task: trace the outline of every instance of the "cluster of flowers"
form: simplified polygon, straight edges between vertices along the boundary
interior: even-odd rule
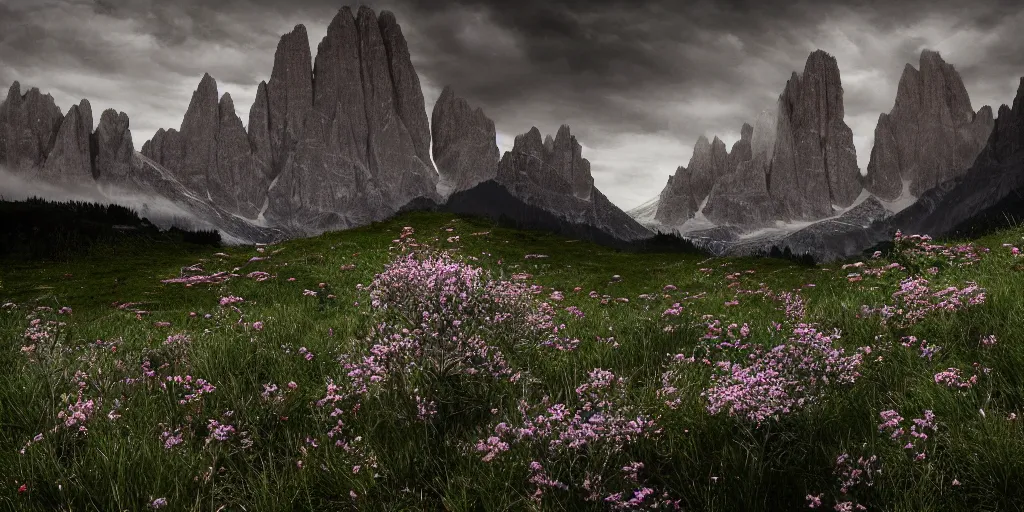
[[[350,402],[353,408],[359,405],[353,400],[381,390],[397,391],[408,399],[418,420],[429,419],[437,415],[436,384],[458,374],[467,386],[471,382],[518,381],[523,374],[514,371],[504,354],[516,347],[531,349],[547,346],[570,351],[579,341],[566,335],[566,324],[556,321],[556,315],[579,316],[578,310],[562,312],[536,298],[543,288],[525,283],[493,279],[489,272],[455,259],[448,253],[423,249],[412,236],[413,229],[405,228],[395,247],[401,251],[369,285],[356,287],[368,293],[376,322],[370,336],[360,341],[352,352],[340,357],[345,378],[329,381],[326,395],[317,403],[322,407],[331,404],[338,412]]]
[[[969,282],[962,288],[950,286],[940,290],[933,290],[929,285],[929,281],[921,277],[910,277],[900,282],[900,289],[892,294],[892,298],[896,300],[896,304],[872,308],[866,305],[861,306],[860,316],[864,317],[878,314],[884,323],[892,321],[897,327],[908,327],[917,323],[931,313],[939,311],[953,312],[984,303],[986,299],[985,290],[973,282]]]
[[[80,388],[76,396],[76,401],[68,405],[65,410],[59,412],[57,416],[63,423],[63,428],[68,428],[77,427],[78,432],[83,433],[87,432],[86,424],[89,419],[92,418],[99,407],[99,400],[91,398],[87,399],[83,396],[83,392]],[[58,430],[55,427],[54,431]]]
[[[515,453],[542,458],[550,467],[573,462],[583,455],[593,461],[608,461],[599,467],[609,467],[613,458],[622,456],[626,448],[642,440],[658,439],[662,432],[654,417],[646,414],[628,400],[626,394],[627,380],[599,367],[589,372],[588,380],[575,389],[575,400],[571,403],[554,403],[546,396],[536,406],[520,400],[519,409],[520,417],[513,426],[506,422],[497,423],[489,437],[477,441],[473,447],[484,462],[501,461]],[[679,502],[642,485],[639,475],[644,463],[630,460],[613,476],[587,471],[580,482],[565,482],[553,479],[535,459],[530,465],[531,472],[530,481],[535,487],[532,499],[538,502],[543,498],[545,489],[569,490],[575,488],[587,491],[587,501],[604,502],[615,510],[646,508],[678,508]],[[620,490],[625,485],[629,490]]]
[[[844,453],[836,458],[836,466],[834,471],[839,480],[840,487],[839,491],[842,496],[842,501],[837,501],[833,507],[835,511],[847,512],[855,510],[868,510],[865,506],[857,502],[852,495],[856,488],[863,486],[871,488],[874,484],[874,477],[882,472],[881,463],[877,456],[859,457],[855,462],[849,453]],[[822,494],[806,496],[809,508],[817,508],[822,506]]]
[[[840,493],[847,494],[855,487],[862,484],[870,487],[874,485],[874,476],[881,473],[881,463],[876,455],[872,455],[869,457],[859,457],[855,463],[849,454],[844,453],[837,458],[835,471],[840,481]]]
[[[929,438],[928,430],[933,434],[937,431],[937,425],[934,413],[930,410],[925,410],[922,418],[913,419],[909,432],[902,425],[904,418],[895,410],[887,410],[880,413],[882,423],[878,425],[879,432],[888,434],[893,441],[912,453],[915,461],[920,461],[926,458],[925,444]]]
[[[934,380],[936,384],[944,385],[949,388],[968,389],[974,386],[978,381],[978,375],[975,374],[968,378],[964,378],[962,371],[958,368],[949,368],[934,375]],[[989,368],[983,368],[983,371],[988,372]]]
[[[936,353],[943,349],[941,346],[934,345],[924,340],[911,335],[912,336],[905,336],[901,338],[901,345],[908,348],[916,346],[920,352],[919,356],[922,358],[927,358],[930,362]]]
[[[963,267],[972,265],[981,259],[981,255],[988,252],[988,248],[982,248],[970,243],[948,246],[932,243],[932,238],[927,235],[904,235],[901,231],[897,231],[894,236],[894,244],[898,259],[902,260],[906,266],[916,270],[933,268],[937,271],[940,266],[950,266]]]
[[[166,381],[161,383],[161,389],[173,391],[178,388],[179,392],[175,394],[181,396],[177,401],[179,405],[188,405],[200,403],[202,397],[216,391],[216,386],[201,378],[194,378],[190,375],[182,376],[178,375],[164,377]]]
[[[40,344],[46,345],[48,348],[58,341],[57,332],[66,325],[66,323],[50,319],[46,320],[37,317],[31,319],[29,325],[23,333],[25,343],[20,350],[31,358],[36,354]]]
[[[853,383],[860,375],[858,370],[863,358],[862,351],[847,356],[844,349],[835,347],[834,342],[840,337],[838,331],[827,336],[808,324],[798,324],[786,342],[771,348],[754,345],[743,362],[736,363],[726,360],[717,362],[709,387],[702,394],[708,401],[707,409],[710,414],[727,413],[759,424],[771,418],[795,412],[822,399],[828,386]],[[659,395],[669,399],[668,404],[678,403],[671,373],[663,376],[663,386]],[[671,372],[674,365],[691,363],[693,358],[677,358],[668,364]]]
[[[862,280],[864,276],[880,277],[892,271],[905,271],[906,267],[897,262],[893,262],[877,266],[868,266],[863,260],[858,262],[842,265],[842,270],[853,269],[859,270],[856,272],[851,272],[845,277],[852,282]]]

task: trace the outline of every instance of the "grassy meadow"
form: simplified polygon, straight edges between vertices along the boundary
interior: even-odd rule
[[[623,253],[553,235],[500,228],[487,221],[432,213],[411,213],[373,226],[263,247],[214,247],[158,240],[98,244],[73,257],[44,261],[0,260],[0,510],[64,511],[491,510],[1024,510],[1024,261],[1024,228],[1008,229],[972,242],[954,243],[902,236],[888,255],[814,267],[779,259],[718,259],[695,254]]]

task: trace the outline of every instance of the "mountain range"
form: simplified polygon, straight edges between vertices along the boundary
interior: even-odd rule
[[[202,76],[179,127],[161,129],[137,150],[126,113],[104,110],[94,131],[91,104],[85,99],[63,114],[50,95],[14,83],[0,109],[0,164],[23,180],[110,197],[142,196],[173,205],[177,213],[164,222],[220,231],[228,241],[267,242],[365,225],[411,209],[437,209],[485,216],[611,244],[650,240],[657,231],[678,233],[719,254],[745,254],[776,247],[826,260],[856,255],[903,226],[938,236],[955,231],[999,209],[1010,208],[1024,180],[1021,165],[1024,80],[1012,107],[973,109],[960,75],[934,51],[922,51],[918,68],[906,65],[891,112],[880,115],[867,173],[858,169],[852,131],[844,121],[843,92],[837,60],[821,49],[810,54],[802,73],[792,73],[775,105],[741,128],[741,139],[729,148],[717,137],[699,137],[688,165],[678,167],[657,198],[626,214],[597,189],[581,146],[567,125],[544,137],[536,127],[516,137],[512,150],[500,154],[493,120],[445,86],[428,119],[422,90],[401,28],[391,11],[339,9],[313,55],[304,25],[280,37],[269,80],[260,83],[245,126],[237,114],[230,94],[220,92],[212,75]]]

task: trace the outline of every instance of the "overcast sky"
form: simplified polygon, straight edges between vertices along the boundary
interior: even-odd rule
[[[846,121],[853,129],[860,165],[866,167],[878,114],[891,109],[901,71],[907,62],[917,67],[922,48],[937,50],[962,74],[974,108],[1011,102],[1024,67],[1024,2],[1013,0],[770,1],[586,0],[398,0],[365,3],[375,10],[393,10],[404,31],[424,90],[428,113],[446,83],[496,121],[499,149],[510,150],[512,139],[532,126],[552,135],[563,122],[569,124],[591,162],[596,185],[624,210],[657,195],[676,166],[686,164],[698,135],[719,136],[731,147],[743,122],[752,122],[758,112],[773,105],[793,70],[801,71],[808,54],[819,47],[837,57],[845,94]],[[259,81],[269,79],[278,38],[298,23],[306,25],[313,53],[342,2],[329,0],[0,0],[0,99],[14,80],[52,94],[63,112],[84,97],[92,103],[95,123],[103,109],[114,108],[128,113],[137,150],[159,128],[179,127],[192,93],[205,71],[216,77],[221,93],[230,91],[240,118],[246,123]]]

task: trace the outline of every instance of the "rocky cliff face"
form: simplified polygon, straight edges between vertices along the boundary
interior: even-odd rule
[[[218,100],[218,90],[216,80],[206,73],[195,91],[179,131],[171,130],[159,130],[153,140],[143,145],[142,154],[172,172],[177,180],[199,197],[205,197],[227,211],[251,219],[257,218],[263,206],[269,181],[266,175],[267,168],[250,143],[248,135],[236,113],[230,95],[226,93]]]
[[[989,165],[1010,162],[1017,156],[1024,152],[1024,77],[1022,77],[1015,97],[1011,106],[1001,105],[998,111],[998,117],[994,123],[994,127],[980,156],[982,165]]]
[[[102,113],[97,129],[93,136],[95,152],[93,156],[95,164],[94,170],[97,181],[101,184],[107,184],[131,189],[131,182],[138,167],[138,162],[134,159],[135,151],[131,133],[129,127],[129,119],[126,113],[108,109]]]
[[[480,108],[473,110],[466,100],[456,96],[452,88],[446,86],[434,106],[431,117],[431,132],[433,143],[433,158],[440,176],[439,190],[444,196],[470,188],[481,182],[494,178],[496,174],[500,153],[496,143],[496,132],[494,122],[487,117]],[[549,151],[553,151],[553,140],[549,138],[551,145]]]
[[[38,88],[31,88],[25,95],[21,93],[20,83],[16,81],[11,85],[6,99],[0,106],[0,163],[15,172],[28,173],[37,172],[54,146],[60,128],[64,121],[64,117],[50,94],[42,95]]]
[[[52,148],[47,155],[38,176],[47,182],[77,186],[92,184],[94,179],[93,165],[90,138],[92,134],[93,119],[90,102],[83,99],[79,105],[72,106],[63,120],[58,131]]]
[[[768,187],[780,214],[787,220],[814,220],[834,215],[833,205],[848,208],[856,199],[862,190],[851,129],[844,123],[843,92],[836,58],[819,49],[809,56],[802,75],[793,74],[779,100],[775,147],[769,174]]]
[[[307,115],[313,104],[313,74],[308,36],[304,25],[297,25],[292,31],[282,36],[276,49],[274,63],[270,79],[267,85],[268,135],[272,160],[270,179],[276,178],[280,172],[293,148],[299,142]]]
[[[729,151],[724,169],[724,173],[728,174],[736,170],[740,163],[752,159],[753,155],[752,148],[752,140],[754,128],[749,123],[744,123],[741,127],[741,138],[735,142]]]
[[[862,191],[862,187],[851,130],[844,122],[843,92],[837,63],[834,57],[820,50],[809,55],[802,74],[793,73],[777,103],[777,107],[760,116],[756,126],[743,125],[740,139],[728,153],[717,136],[711,143],[704,135],[699,138],[685,173],[679,169],[662,192],[659,202],[659,221],[668,224],[678,224],[693,216],[693,212],[703,204],[702,213],[713,222],[745,229],[755,229],[779,221],[801,221],[821,219],[833,215],[835,207],[844,208],[852,205]],[[684,190],[688,190],[692,198],[684,198]]]
[[[730,155],[730,162],[735,162],[736,167],[719,178],[711,190],[703,212],[707,219],[716,224],[740,227],[744,230],[755,229],[773,224],[778,217],[773,201],[768,192],[767,183],[767,173],[774,149],[776,116],[775,111],[764,111],[758,117],[753,128],[746,123],[741,130],[741,140],[736,143]]]
[[[212,149],[212,160],[207,167],[207,187],[209,195],[223,209],[253,220],[258,217],[266,200],[266,193],[269,183],[268,177],[264,174],[266,170],[251,147],[246,131],[235,111],[233,102],[229,94],[225,92],[218,104],[218,117],[216,143]]]
[[[925,50],[920,57],[920,71],[907,63],[900,81],[894,106],[889,113],[880,115],[875,132],[875,139],[864,185],[873,193],[884,200],[893,200],[901,194],[904,182],[909,182],[910,193],[916,196],[937,185],[961,174],[969,168],[985,144],[994,123],[991,108],[986,106],[975,113],[959,73],[936,52]]]
[[[670,226],[678,226],[694,216],[709,195],[716,182],[734,168],[729,165],[744,152],[744,145],[739,143],[735,158],[728,152],[724,143],[716,135],[711,142],[702,134],[696,142],[688,166],[678,167],[674,175],[670,176],[669,180],[659,196],[659,204],[656,216],[657,221]]]
[[[979,224],[971,221],[984,218],[990,224],[1005,223],[1009,214],[1019,223],[1024,207],[1021,198],[1024,194],[1024,79],[1022,77],[1012,106],[1002,105],[999,109],[998,118],[985,146],[971,168],[962,174],[927,191],[911,206],[895,215],[893,226],[907,233],[925,233],[935,237],[955,233],[967,224]]]
[[[682,224],[693,217],[698,210],[699,206],[694,197],[690,180],[691,176],[689,170],[685,167],[681,166],[676,169],[674,174],[669,176],[667,183],[659,195],[658,204],[655,215],[655,221],[667,226],[677,226]]]
[[[593,179],[590,173],[590,162],[582,157],[582,147],[571,134],[567,125],[562,125],[549,147],[542,142],[540,131],[535,127],[526,133],[516,137],[512,151],[506,152],[499,163],[496,175],[498,183],[511,187],[530,186],[549,191],[554,194],[567,196],[571,195],[584,200],[588,199],[593,187]]]
[[[437,174],[429,158],[429,134],[423,100],[402,33],[389,12],[382,12],[379,18],[370,8],[361,7],[354,18],[349,8],[342,8],[332,21],[317,51],[312,100],[308,108],[300,104],[302,97],[289,97],[286,135],[279,138],[285,142],[275,142],[278,111],[275,106],[274,78],[269,85],[269,124],[274,155],[294,139],[298,142],[282,164],[278,156],[274,165],[283,165],[269,194],[266,219],[302,232],[312,232],[356,226],[385,218],[417,197],[436,198]],[[293,69],[294,65],[280,49],[274,66],[277,76],[288,75],[278,68]],[[294,111],[307,111],[302,127],[292,131]],[[287,46],[301,45],[293,35]]]
[[[781,237],[774,235],[756,240],[740,240],[717,234],[712,237],[713,248],[720,254],[749,254],[751,249],[758,250],[774,247],[789,247],[795,254],[808,253],[820,262],[860,256],[880,244],[890,242],[897,229],[906,234],[926,234],[936,237],[953,236],[957,237],[976,236],[1008,223],[1024,221],[1024,131],[1024,78],[1021,78],[1013,106],[1001,106],[993,128],[983,149],[968,170],[922,193],[914,204],[890,216],[875,198],[870,198],[836,219],[825,220]]]
[[[377,14],[365,6],[356,13],[343,7],[332,21],[318,48],[314,73],[307,33],[301,24],[280,39],[270,80],[259,84],[246,129],[238,117],[230,94],[219,95],[214,77],[205,74],[192,97],[180,127],[160,130],[135,153],[126,115],[105,111],[96,132],[91,134],[92,115],[87,103],[72,108],[65,117],[49,97],[34,89],[23,95],[17,82],[0,109],[0,164],[46,177],[150,194],[184,205],[184,209],[242,237],[265,237],[266,233],[309,234],[361,225],[386,218],[418,198],[437,199],[437,175],[430,158],[430,130],[421,89],[401,28],[390,11]],[[589,194],[589,168],[578,167],[579,159],[551,163],[570,179],[570,187],[578,196]],[[492,171],[498,157],[491,123]],[[280,230],[260,230],[269,225]]]
[[[721,177],[726,170],[728,155],[725,145],[716,135],[711,143],[703,135],[699,137],[690,160],[687,166],[690,176],[690,190],[694,201],[699,205],[707,197],[717,178]]]
[[[568,125],[562,125],[550,145],[545,145],[538,129],[534,127],[530,131],[515,138],[514,147],[501,158],[494,181],[518,200],[533,208],[551,214],[569,224],[595,228],[618,240],[629,241],[651,237],[652,233],[614,205],[594,187],[590,169],[590,162],[581,155],[582,147],[571,134]],[[461,195],[469,198],[476,188],[485,189],[487,181]],[[517,212],[502,212],[514,217]]]

